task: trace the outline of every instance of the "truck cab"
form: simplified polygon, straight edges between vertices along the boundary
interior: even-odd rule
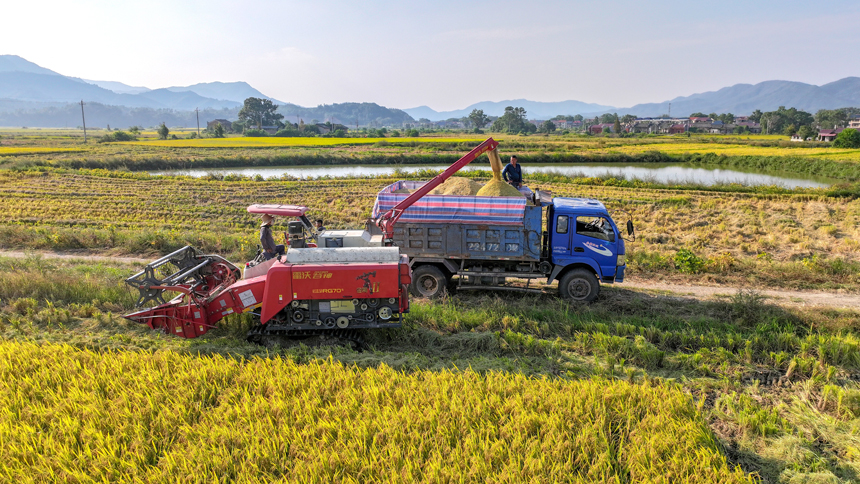
[[[599,282],[605,283],[622,282],[626,265],[626,250],[622,234],[602,202],[593,199],[579,198],[558,198],[553,199],[546,209],[547,251],[544,255],[553,266],[547,282],[559,279],[559,290],[563,296],[571,299],[589,301],[597,297]]]

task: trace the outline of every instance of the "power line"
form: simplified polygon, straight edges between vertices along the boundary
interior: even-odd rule
[[[83,127],[84,133],[84,140],[85,144],[87,143],[87,139],[86,128],[84,112],[84,103],[82,99],[80,103],[81,104],[82,116]]]

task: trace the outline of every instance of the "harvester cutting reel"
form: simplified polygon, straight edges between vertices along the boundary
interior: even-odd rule
[[[187,246],[150,263],[141,271],[126,279],[126,283],[139,291],[139,297],[136,303],[136,307],[165,305],[164,295],[165,291],[187,294],[198,305],[215,296],[240,278],[241,274],[239,268],[218,255],[203,255],[191,246]],[[171,273],[164,275],[165,269],[160,268],[170,263],[174,269]]]

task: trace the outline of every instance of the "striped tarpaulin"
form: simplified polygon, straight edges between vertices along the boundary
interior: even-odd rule
[[[404,222],[447,223],[481,223],[507,225],[522,225],[526,201],[524,197],[492,197],[465,195],[425,195],[405,211],[398,221]],[[408,193],[392,193],[403,188],[413,190],[419,188],[427,182],[399,181],[382,189],[379,193],[373,208],[373,217],[386,212],[408,197]]]

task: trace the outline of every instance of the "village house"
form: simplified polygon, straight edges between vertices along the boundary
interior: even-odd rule
[[[830,142],[834,141],[838,134],[842,132],[845,128],[838,128],[836,129],[824,129],[820,130],[817,139],[819,141],[823,141]]]
[[[860,115],[856,115],[851,117],[851,119],[849,119],[848,128],[860,130]]]
[[[552,120],[552,121],[555,125],[557,129],[570,129],[574,126],[572,125],[573,121],[568,121],[564,119],[555,119],[557,120]]]
[[[349,128],[343,124],[331,123],[316,123],[315,125],[319,130],[321,134],[328,134],[334,131],[341,130],[344,132],[348,132]]]
[[[214,129],[217,124],[221,124],[221,125],[225,130],[230,131],[232,130],[232,122],[225,119],[215,119],[215,120],[207,122],[207,129],[210,130]]]
[[[602,124],[597,124],[590,127],[590,134],[599,134],[603,132],[604,128],[609,128],[609,132],[614,132],[614,125],[610,123],[600,123]]]
[[[736,121],[735,126],[740,127],[746,127],[751,134],[761,134],[761,125],[758,123],[750,121]],[[738,119],[740,118],[735,118]]]

